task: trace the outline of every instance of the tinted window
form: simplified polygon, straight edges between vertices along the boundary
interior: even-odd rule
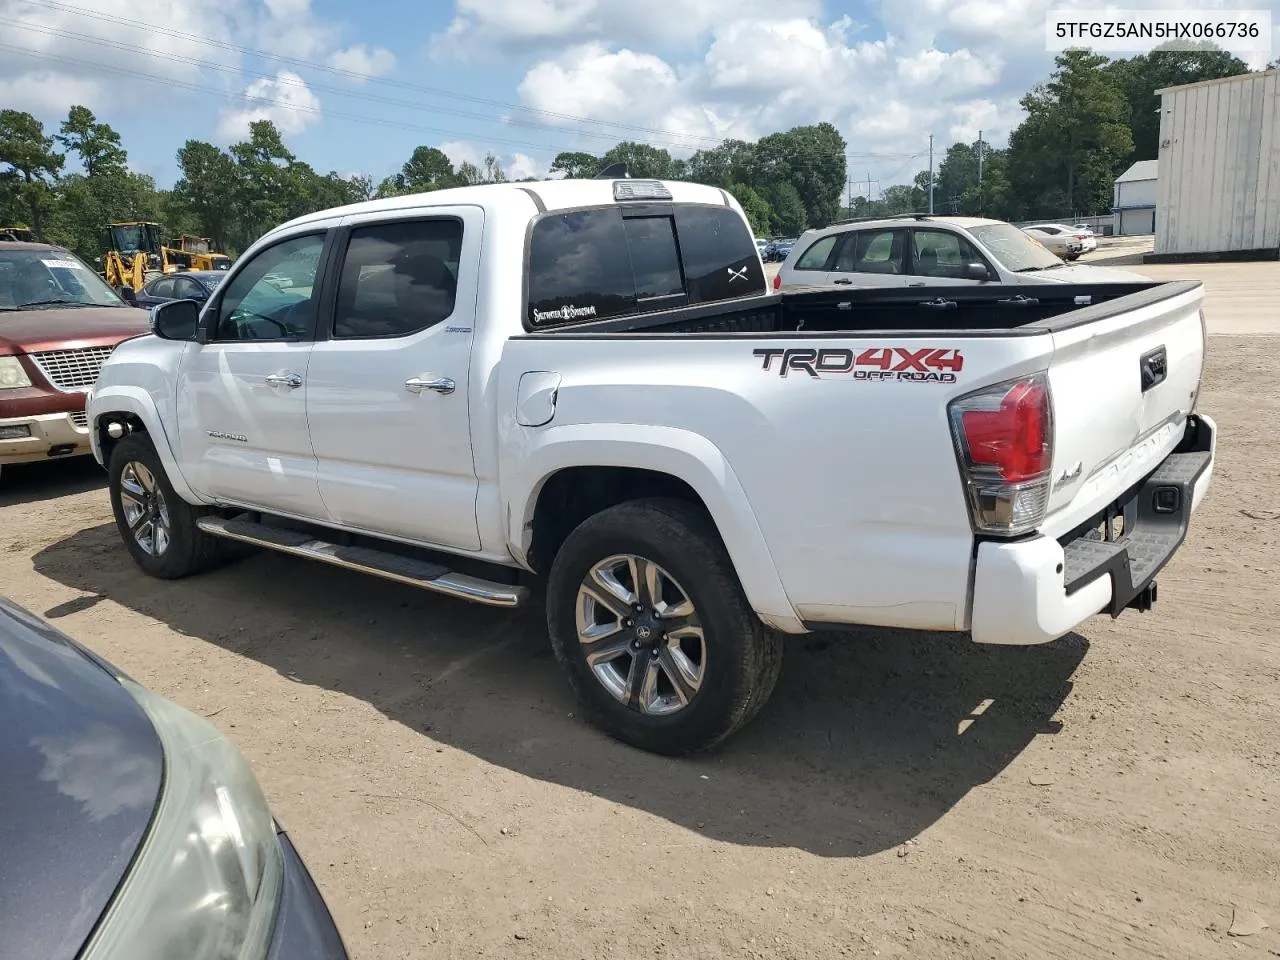
[[[241,270],[228,280],[219,306],[215,340],[226,341],[299,339],[308,332],[312,315],[313,292],[325,236],[318,234],[292,238],[259,252]]]
[[[630,256],[636,296],[640,300],[683,294],[683,282],[671,217],[643,217],[624,219],[624,225]]]
[[[808,248],[795,265],[794,270],[824,270],[828,259],[833,248],[840,235],[834,234],[820,239]]]
[[[755,242],[743,218],[729,207],[684,205],[675,207],[675,221],[683,260],[690,303],[699,303],[761,294],[767,288]]]
[[[847,234],[832,269],[839,272],[890,274],[905,274],[905,247],[902,231],[870,229]]]
[[[156,297],[169,298],[173,297],[174,280],[171,278],[162,278],[153,282],[149,290],[150,295]]]
[[[454,310],[463,232],[462,223],[454,218],[362,226],[352,231],[340,277],[333,330],[334,338],[357,338],[403,336],[431,327],[450,316]]]
[[[206,296],[206,291],[194,280],[190,278],[181,277],[173,279],[174,289],[173,296],[180,299],[200,299]]]
[[[921,276],[956,278],[962,277],[965,265],[974,262],[984,262],[976,250],[965,238],[951,232],[931,230],[914,230],[913,235],[913,251],[914,265],[913,274]]]
[[[627,240],[620,208],[613,207],[545,216],[533,228],[530,245],[528,321],[533,325],[549,326],[572,321],[584,322],[633,312],[636,304],[635,286]]]

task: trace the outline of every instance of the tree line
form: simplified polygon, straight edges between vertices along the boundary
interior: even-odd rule
[[[1071,50],[1057,56],[1052,76],[1020,99],[1027,117],[1012,131],[1006,148],[998,149],[983,141],[953,143],[943,154],[933,176],[935,213],[981,215],[1011,221],[1105,215],[1111,212],[1114,179],[1135,161],[1159,158],[1160,100],[1157,89],[1240,75],[1250,72],[1244,61],[1207,43],[1199,49],[1181,51],[1160,49],[1132,58],[1112,59],[1083,50]],[[909,184],[890,186],[878,200],[854,197],[845,210],[849,216],[876,216],[928,210],[930,173],[922,169]],[[1267,69],[1280,67],[1276,60]]]
[[[493,153],[480,164],[454,163],[438,148],[419,145],[397,172],[377,182],[368,177],[319,172],[288,149],[278,129],[267,119],[250,123],[248,139],[224,149],[203,140],[188,139],[176,156],[181,176],[170,190],[159,189],[152,178],[129,170],[120,134],[78,104],[52,133],[28,112],[0,109],[0,226],[28,225],[41,239],[65,245],[89,261],[104,253],[107,223],[134,220],[160,221],[170,237],[183,233],[211,237],[219,248],[236,254],[272,226],[309,212],[368,199],[509,179]],[[934,210],[939,213],[978,214],[1011,221],[1109,213],[1114,178],[1133,161],[1158,156],[1160,88],[1247,73],[1245,62],[1208,45],[1190,52],[1162,50],[1126,59],[1111,59],[1080,49],[1058,55],[1051,77],[1021,98],[1026,116],[1001,150],[981,141],[949,145],[933,173]],[[758,236],[793,236],[843,216],[877,216],[928,209],[930,172],[922,169],[910,183],[890,186],[877,198],[850,195],[845,138],[826,122],[770,134],[754,142],[731,139],[682,159],[648,143],[625,141],[600,156],[583,152],[560,152],[549,167],[552,176],[591,177],[614,163],[626,163],[631,176],[693,181],[723,188],[737,197]]]

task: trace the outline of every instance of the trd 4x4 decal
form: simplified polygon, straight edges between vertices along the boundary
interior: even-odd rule
[[[762,360],[762,371],[773,372],[784,378],[794,371],[816,378],[832,375],[851,375],[854,380],[955,383],[963,365],[963,356],[959,350],[945,348],[881,347],[856,351],[845,348],[762,348],[753,350],[753,355]]]

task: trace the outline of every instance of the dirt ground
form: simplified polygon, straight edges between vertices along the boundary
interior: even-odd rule
[[[961,638],[870,631],[793,642],[776,696],[756,722],[711,758],[669,761],[616,745],[582,722],[549,653],[539,622],[266,553],[201,578],[167,584],[142,577],[119,545],[97,466],[71,462],[7,473],[0,487],[0,590],[114,661],[149,687],[206,716],[239,742],[316,877],[356,960],[435,957],[576,958],[1035,958],[1280,956],[1280,444],[1275,337],[1213,337],[1202,408],[1219,420],[1222,438],[1214,487],[1183,550],[1161,577],[1156,610],[1090,621],[1080,633],[1040,648],[982,649]]]

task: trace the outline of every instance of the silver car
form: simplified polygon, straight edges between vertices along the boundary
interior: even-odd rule
[[[1067,264],[1014,225],[998,220],[912,214],[889,218],[846,221],[806,232],[797,242],[774,280],[775,289],[800,286],[847,285],[861,287],[902,287],[951,286],[987,283],[1122,282],[1146,281],[1141,275],[1114,268]]]

